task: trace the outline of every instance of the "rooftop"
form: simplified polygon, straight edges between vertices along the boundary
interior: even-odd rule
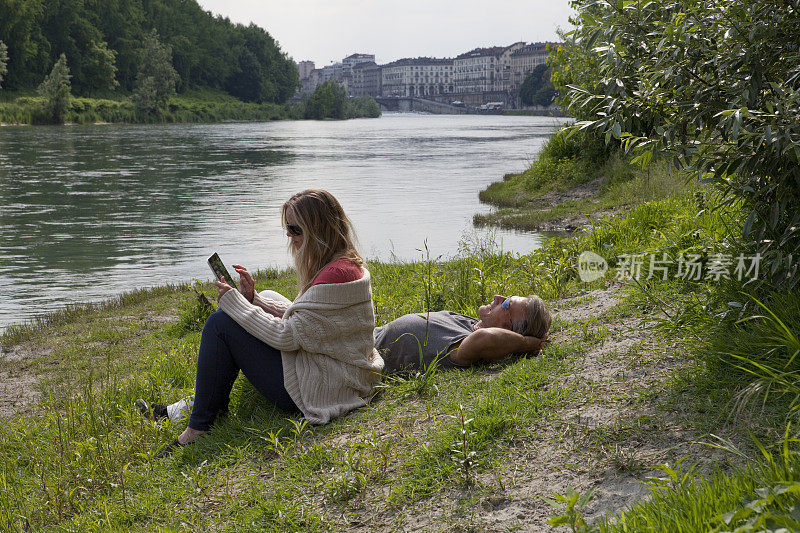
[[[554,47],[558,46],[563,43],[547,42],[538,42],[527,45],[515,51],[510,55],[514,56],[525,55],[537,53],[542,53],[547,51],[547,46],[550,45]]]
[[[374,60],[374,54],[367,54],[355,53],[348,56],[343,60],[354,59],[370,59]]]
[[[418,58],[405,58],[383,65],[383,67],[401,66],[418,65],[443,65],[452,64],[453,59],[445,58],[436,58],[420,57]]]
[[[481,57],[492,56],[496,57],[501,55],[502,53],[507,47],[497,46],[496,47],[484,48],[477,48],[470,51],[462,54],[456,57],[456,59],[463,59],[477,57]]]

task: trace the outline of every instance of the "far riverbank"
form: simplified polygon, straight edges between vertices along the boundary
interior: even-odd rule
[[[144,118],[138,114],[131,97],[117,96],[110,98],[100,98],[72,97],[64,117],[66,123],[72,124],[197,123],[213,123],[235,121],[301,120],[305,118],[305,101],[289,102],[283,104],[246,102],[221,92],[207,90],[192,90],[171,97],[164,112],[158,116],[148,116]],[[43,100],[34,93],[4,94],[0,90],[0,122],[3,126],[16,125],[35,125],[45,123],[42,119]],[[364,105],[357,99],[349,99],[347,118],[375,118],[381,114],[376,104]]]

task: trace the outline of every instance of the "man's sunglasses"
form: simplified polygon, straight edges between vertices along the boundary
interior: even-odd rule
[[[299,236],[303,235],[303,231],[301,227],[297,225],[291,224],[287,224],[287,229],[289,233],[293,236]]]
[[[508,296],[500,305],[500,307],[506,310],[510,310],[511,300],[510,301],[511,296]]]

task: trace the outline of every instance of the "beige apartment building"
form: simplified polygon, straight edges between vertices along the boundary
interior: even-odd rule
[[[526,76],[537,66],[541,64],[546,64],[549,54],[548,47],[554,50],[558,45],[558,43],[546,43],[532,43],[516,50],[509,55],[510,68],[512,76],[512,82],[509,87],[510,91],[514,92],[518,91]]]
[[[454,61],[454,78],[456,93],[469,93],[509,91],[514,82],[515,77],[512,68],[511,56],[525,47],[525,42],[518,42],[506,47],[477,48],[469,52],[457,56]]]
[[[490,100],[503,102],[507,105],[516,100],[520,86],[526,75],[530,73],[536,65],[546,62],[548,54],[547,47],[548,43],[532,43],[519,42],[503,47],[477,48],[454,58],[454,78],[455,92],[465,102],[472,105],[479,105]]]
[[[453,74],[453,59],[425,58],[406,58],[381,66],[381,95],[386,96],[421,97],[423,98],[454,93]]]
[[[456,57],[453,62],[455,93],[473,93],[493,91],[495,82],[499,69],[500,56],[505,48],[501,47],[493,47],[489,48],[477,48]]]
[[[381,95],[381,67],[377,65],[374,61],[356,63],[352,68],[352,72],[351,85],[349,95],[355,97],[360,97],[366,95],[376,97]]]

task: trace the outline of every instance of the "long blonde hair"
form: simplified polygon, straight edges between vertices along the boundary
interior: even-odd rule
[[[332,194],[322,189],[308,189],[293,195],[282,207],[282,225],[287,228],[286,214],[290,213],[303,232],[303,240],[301,246],[296,249],[290,244],[290,250],[294,258],[298,279],[298,287],[301,295],[305,291],[320,271],[332,261],[342,258],[350,260],[358,266],[363,266],[364,262],[355,247],[355,234],[353,226],[340,204]]]

